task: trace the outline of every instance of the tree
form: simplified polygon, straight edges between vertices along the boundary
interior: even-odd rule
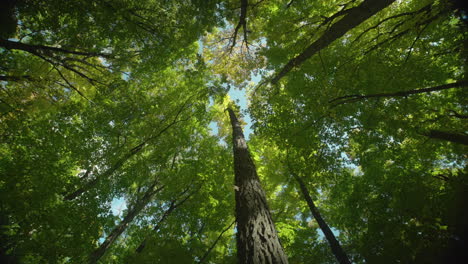
[[[307,203],[312,214],[314,218],[317,222],[320,228],[324,234],[330,245],[331,249],[337,260],[340,264],[347,263],[351,263],[348,257],[341,246],[333,233],[330,228],[327,224],[323,219],[320,213],[312,199],[309,193],[309,191],[306,185],[299,175],[294,172],[290,166],[289,167],[291,173],[298,183],[302,194]]]
[[[228,110],[233,132],[232,134],[234,162],[236,201],[237,241],[237,250],[239,263],[288,263],[287,258],[280,243],[267,203],[265,194],[258,178],[255,166],[249,152],[242,130],[241,126],[233,110],[229,107]]]

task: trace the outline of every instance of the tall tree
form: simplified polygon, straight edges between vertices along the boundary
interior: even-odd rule
[[[257,174],[255,165],[250,155],[243,133],[241,125],[232,109],[228,108],[229,115],[233,131],[232,136],[234,161],[236,210],[237,232],[237,251],[239,263],[288,263],[287,257],[279,240],[278,235],[269,210],[265,194]]]
[[[341,264],[350,264],[351,262],[330,228],[321,215],[312,198],[308,189],[306,185],[299,175],[293,170],[288,162],[288,168],[290,172],[298,183],[300,191],[303,197],[306,201],[311,213],[317,222],[320,228],[324,234],[337,261]]]
[[[103,243],[90,254],[88,258],[88,262],[92,264],[97,263],[100,258],[105,254],[107,250],[118,237],[124,232],[127,227],[134,219],[144,208],[151,200],[155,194],[162,190],[165,186],[162,186],[156,189],[155,188],[157,184],[152,184],[148,189],[138,201],[133,205],[131,207],[124,218],[110,233],[105,239]]]

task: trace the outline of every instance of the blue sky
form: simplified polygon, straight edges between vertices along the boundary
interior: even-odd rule
[[[243,119],[246,124],[244,128],[244,135],[248,141],[249,138],[251,133],[253,132],[251,128],[252,122],[251,116],[250,115],[247,110],[248,110],[248,104],[246,92],[246,88],[241,90],[236,88],[231,88],[229,92],[228,93],[231,99],[235,101],[240,107],[241,110],[243,114]],[[261,79],[261,75],[255,75],[252,73],[251,77],[251,81],[253,85],[254,86],[258,84]]]
[[[241,111],[243,114],[243,119],[246,124],[244,128],[244,135],[247,140],[249,139],[250,135],[252,132],[251,125],[252,123],[251,118],[247,111],[248,107],[247,98],[245,89],[241,90],[240,90],[236,88],[233,89],[231,88],[228,94],[232,100],[236,102],[236,104],[240,106]]]

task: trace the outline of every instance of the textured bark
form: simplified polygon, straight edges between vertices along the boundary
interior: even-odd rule
[[[376,13],[393,3],[396,0],[366,0],[358,6],[347,11],[342,19],[332,25],[324,32],[322,36],[305,49],[302,53],[289,61],[283,68],[271,81],[272,84],[275,84],[283,77],[294,68],[298,66],[321,50],[325,48],[337,39],[343,36],[344,34],[360,24]]]
[[[321,215],[314,203],[305,184],[299,176],[293,172],[291,172],[299,184],[301,192],[305,199],[313,216],[324,234],[328,242],[335,257],[340,264],[351,264],[350,260],[342,248],[340,244],[331,230],[328,225],[321,216]]]
[[[107,237],[105,241],[95,250],[90,254],[88,259],[88,263],[92,264],[97,263],[98,260],[105,254],[107,250],[118,237],[124,232],[127,227],[133,220],[151,200],[153,196],[164,188],[163,186],[155,190],[154,191],[155,185],[152,185],[146,192],[142,198],[138,201],[136,203],[128,212],[124,219],[117,225]]]
[[[425,135],[431,138],[436,139],[444,140],[459,144],[468,145],[468,135],[465,134],[453,133],[437,130],[431,130]]]
[[[255,166],[248,150],[241,126],[232,109],[227,109],[229,113],[233,132],[233,142],[234,164],[237,232],[236,236],[237,240],[237,247],[238,263],[242,264],[279,263],[288,263],[286,255],[279,240],[267,203],[265,193],[261,186],[256,170]]]

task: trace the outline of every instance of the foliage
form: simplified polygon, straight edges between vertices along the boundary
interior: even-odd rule
[[[230,124],[225,108],[236,107],[227,94],[234,87],[247,91],[249,99],[248,115],[252,116],[254,133],[248,142],[279,236],[291,263],[334,263],[334,256],[311,214],[293,176],[297,173],[303,179],[321,213],[354,263],[441,263],[465,256],[468,216],[462,207],[467,201],[466,145],[432,136],[431,131],[441,131],[467,138],[466,54],[467,50],[466,12],[450,0],[397,1],[350,30],[343,36],[295,67],[274,85],[270,81],[289,61],[326,33],[331,26],[364,1],[280,1],[276,0],[230,1],[135,1],[123,0],[53,1],[8,1],[2,14],[0,44],[0,261],[15,263],[83,263],[151,188],[162,187],[105,252],[99,263],[236,263],[235,228],[231,227],[235,209]],[[399,96],[395,93],[438,87],[458,82],[465,83],[455,87]],[[242,12],[241,3],[246,9],[246,25],[233,37]],[[214,121],[218,133],[211,130]]]

